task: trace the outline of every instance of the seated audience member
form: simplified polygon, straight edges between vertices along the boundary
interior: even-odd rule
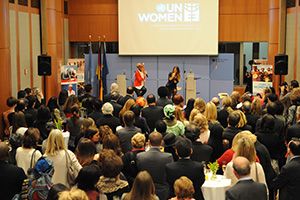
[[[71,108],[75,105],[79,105],[80,103],[77,97],[78,96],[73,95],[69,95],[71,96],[68,96],[66,101],[62,108],[62,109],[65,114],[66,118],[68,118],[72,117],[72,115]]]
[[[186,118],[184,117],[184,113],[182,109],[183,108],[177,107],[175,107],[175,118],[179,121],[181,121],[186,127],[189,123],[188,119],[187,121]]]
[[[189,178],[192,182],[194,188],[197,188],[194,194],[195,199],[200,200],[204,199],[203,195],[200,189],[205,180],[205,174],[204,176],[203,166],[200,162],[196,162],[191,160],[190,157],[192,153],[192,143],[189,139],[185,138],[178,138],[176,144],[176,152],[179,158],[179,160],[175,162],[167,164],[166,167],[167,180],[170,186],[170,194],[173,194],[172,186],[176,180],[177,179],[183,176]],[[177,197],[176,189],[175,193]]]
[[[184,107],[184,100],[183,96],[179,94],[175,94],[172,99],[172,100],[174,104],[174,106],[182,108]]]
[[[258,115],[251,113],[251,102],[249,101],[245,101],[242,106],[242,110],[244,113],[246,117],[247,123],[247,124],[251,126],[253,131],[257,130],[256,129],[256,123],[259,118],[259,115]]]
[[[158,120],[155,124],[155,131],[160,132],[158,133],[162,134],[163,138],[167,133],[165,132],[167,131],[167,127],[166,123],[162,120]]]
[[[216,107],[218,112],[220,109],[220,101],[218,97],[213,97],[211,100],[211,101]]]
[[[11,200],[15,194],[19,194],[21,192],[22,188],[22,184],[26,176],[22,168],[20,168],[7,162],[9,154],[9,148],[7,144],[3,142],[0,142],[0,191],[0,195],[1,199],[6,200]]]
[[[95,123],[98,119],[103,118],[103,114],[101,110],[102,106],[103,106],[103,102],[101,100],[97,99],[95,99],[93,103],[93,111],[87,116],[93,119]]]
[[[119,93],[119,85],[116,83],[112,83],[110,87],[110,92],[108,94],[104,95],[103,101],[104,103],[109,102],[111,101],[112,97],[112,93],[115,93],[117,95],[117,99],[120,99],[121,97],[121,95]]]
[[[183,136],[184,134],[185,128],[184,124],[180,121],[178,121],[175,117],[175,106],[170,104],[169,104],[165,106],[163,110],[164,112],[165,117],[164,122],[166,123],[167,127],[167,131],[168,133],[172,133],[177,136]]]
[[[85,132],[84,137],[89,139],[95,144],[97,153],[101,151],[100,150],[102,149],[102,147],[100,143],[100,135],[99,130],[95,127],[92,127],[88,128]]]
[[[266,200],[267,198],[267,190],[265,185],[264,184],[255,182],[250,176],[251,166],[250,162],[244,157],[236,157],[233,161],[233,172],[236,177],[237,177],[238,181],[234,186],[226,191],[226,200],[241,200],[239,199],[246,200]]]
[[[223,142],[224,150],[231,148],[232,144],[232,141],[235,136],[239,131],[240,133],[240,129],[237,128],[238,124],[240,120],[240,116],[237,111],[233,111],[233,112],[229,114],[228,119],[228,127],[224,129],[223,134]]]
[[[164,86],[160,86],[157,91],[159,98],[157,100],[156,105],[161,107],[163,108],[165,106],[169,104],[172,104],[173,103],[171,99],[168,98],[168,94],[169,94],[168,88]]]
[[[293,138],[300,138],[300,105],[298,108],[297,106],[296,117],[296,123],[293,125],[287,128],[286,143],[287,143]]]
[[[184,108],[185,119],[189,120],[190,114],[194,107],[194,105],[195,99],[193,98],[189,98],[191,99],[188,99],[185,109]]]
[[[47,199],[45,200],[58,200],[59,198],[59,193],[64,192],[62,191],[66,191],[69,189],[66,186],[60,183],[56,184],[54,184],[51,188],[48,193]]]
[[[108,102],[113,106],[114,110],[113,108],[113,114],[115,117],[119,117],[119,114],[122,108],[122,106],[121,105],[117,103],[118,99],[121,97],[119,93],[115,92],[114,91],[111,95],[111,100]]]
[[[117,155],[121,157],[123,155],[120,144],[119,138],[114,134],[111,134],[104,136],[103,141],[103,149],[110,149],[114,151]]]
[[[78,199],[83,200],[89,200],[89,199],[85,192],[84,191],[74,187],[69,191],[67,189],[66,191],[62,191],[59,195],[59,200],[80,200]]]
[[[290,159],[289,160],[281,169],[280,174],[272,181],[271,188],[275,189],[273,190],[279,189],[279,199],[286,200],[294,200],[299,199],[300,193],[300,172],[299,174],[300,166],[300,142],[299,138],[294,138],[289,142],[288,147],[288,155]]]
[[[78,99],[81,103],[84,99],[91,98],[89,97],[94,98],[96,97],[92,96],[92,85],[90,84],[85,84],[84,87],[84,93],[78,97]]]
[[[135,101],[134,99],[130,99],[128,100],[127,100],[122,108],[119,113],[119,117],[121,121],[123,120],[123,116],[126,111],[130,110],[130,109],[134,104],[135,106]],[[121,122],[122,126],[124,126],[124,124],[125,123]]]
[[[208,141],[208,145],[212,146],[213,152],[211,157],[211,161],[215,161],[223,152],[223,145],[222,140],[223,128],[221,124],[217,121],[217,109],[216,105],[212,102],[208,102],[206,105],[205,112],[204,114],[208,121],[208,128],[210,132],[210,136]]]
[[[155,189],[153,181],[150,175],[147,171],[142,171],[138,173],[133,183],[133,185],[130,192],[123,195],[121,199],[124,200],[135,200],[139,199],[148,200],[159,200],[159,199],[155,194]]]
[[[141,96],[137,97],[137,98],[135,102],[137,103],[135,104],[143,108],[147,105],[147,102],[145,98]]]
[[[71,107],[72,118],[71,116],[68,120],[67,118],[66,129],[69,133],[70,131],[70,136],[68,144],[68,148],[73,151],[75,150],[76,146],[76,142],[80,136],[80,129],[82,125],[83,120],[84,119],[80,117],[80,112],[78,104]]]
[[[243,130],[247,130],[251,132],[253,131],[251,130],[253,130],[251,126],[247,124],[247,120],[245,114],[240,110],[236,110],[236,112],[240,115],[240,119],[238,124],[237,127],[238,129]]]
[[[246,138],[241,138],[238,142],[238,146],[234,157],[242,156],[248,159],[250,163],[251,170],[250,173],[250,177],[255,181],[260,183],[264,183],[266,185],[265,175],[262,166],[258,163],[256,161],[256,153],[253,141],[248,138],[244,137]],[[231,185],[235,185],[236,184],[238,180],[234,174],[233,171],[233,163],[232,161],[227,164],[224,174],[227,178],[231,179]]]
[[[290,87],[287,86],[289,85],[285,82],[281,85],[280,90],[280,100],[284,105],[284,115],[287,115],[289,107],[291,106],[291,98],[290,100],[291,90],[292,92],[294,88],[298,88],[299,86],[299,84],[297,80],[292,80],[290,84]]]
[[[113,115],[114,108],[113,107],[111,104],[112,103],[106,102],[108,103],[103,104],[102,109],[103,117],[99,118],[96,122],[97,127],[104,126],[102,125],[107,125],[111,128],[114,133],[116,133],[116,126],[117,128],[120,124],[121,125],[119,118],[118,118],[114,116]]]
[[[176,137],[173,133],[168,133],[163,137],[164,145],[164,152],[169,153],[171,153],[173,157],[173,160],[176,161],[178,160],[178,157],[175,151]]]
[[[101,170],[99,166],[97,164],[93,164],[84,167],[80,170],[76,179],[77,184],[77,188],[81,189],[81,190],[85,191],[85,192],[89,198],[89,200],[98,200],[99,198],[99,193],[97,190],[96,186],[95,186],[98,181],[101,174]]]
[[[128,182],[130,187],[131,187],[136,176],[138,172],[136,162],[137,159],[136,158],[138,153],[143,152],[145,151],[145,147],[146,139],[143,133],[136,133],[131,139],[132,150],[124,154],[122,157],[123,162],[124,166],[122,170],[122,171],[126,178]]]
[[[26,97],[26,91],[23,90],[19,90],[17,93],[17,99],[22,99]]]
[[[26,108],[24,112],[27,125],[29,126],[27,127],[33,127],[35,121],[37,116],[37,109],[35,109],[35,107],[36,97],[33,95],[28,95],[30,96],[26,96],[27,104]]]
[[[163,111],[163,107],[159,106],[156,105],[155,97],[153,94],[149,94],[146,99],[147,101],[148,107],[143,108],[141,112],[142,116],[143,117],[145,118],[147,123],[151,133],[152,132],[153,132],[155,127],[155,123],[159,120],[162,120],[164,116]]]
[[[204,99],[200,98],[196,98],[194,104],[192,112],[191,110],[189,121],[193,121],[191,117],[192,116],[194,116],[198,114],[199,113],[204,114],[206,107],[206,101],[205,103]]]
[[[144,133],[147,137],[150,133],[150,128],[149,128],[145,118],[141,116],[141,109],[143,108],[138,105],[133,105],[135,106],[132,106],[130,110],[135,114],[134,125],[135,126],[138,128],[140,128],[143,134]]]
[[[23,136],[26,131],[27,131],[27,125],[24,113],[20,111],[16,112],[15,112],[13,120],[12,133],[15,134],[19,134]]]
[[[165,200],[168,198],[169,192],[169,187],[166,178],[166,171],[161,169],[165,169],[166,164],[173,162],[172,154],[168,153],[161,152],[160,148],[162,144],[163,139],[161,134],[157,132],[152,132],[149,136],[150,147],[149,151],[137,154],[137,167],[139,171],[141,171],[146,170],[151,176],[154,182],[155,186],[155,191],[160,200]]]
[[[18,100],[14,97],[9,97],[6,102],[6,104],[9,109],[3,112],[2,117],[3,115],[4,126],[5,124],[4,130],[5,136],[9,136],[11,133],[11,128],[13,121],[13,117],[15,110],[16,105]]]
[[[224,98],[223,96],[222,103],[222,107],[218,113],[217,115],[217,119],[221,124],[225,129],[228,125],[228,123],[227,119],[229,115],[233,110],[231,106],[232,106],[232,101],[231,97],[227,96],[225,96]]]
[[[199,131],[199,138],[197,140],[201,142],[203,144],[208,144],[208,143],[210,136],[210,131],[208,126],[208,122],[206,118],[203,114],[200,113],[195,116],[193,122],[192,120],[193,125],[195,125]]]
[[[232,104],[231,107],[235,109],[237,106],[239,104],[241,95],[240,94],[238,91],[232,91],[231,95],[230,96],[232,100]]]
[[[290,95],[291,105],[288,109],[287,120],[287,125],[290,126],[295,124],[296,122],[296,112],[297,108],[300,104],[300,87],[296,88],[294,88],[291,93]]]
[[[47,139],[49,132],[47,125],[49,125],[49,123],[53,123],[51,118],[51,114],[50,109],[43,105],[41,106],[40,106],[37,112],[37,120],[35,122],[35,127],[38,128],[42,139],[43,140]]]
[[[106,195],[108,200],[111,200],[121,198],[122,194],[128,192],[129,192],[128,182],[120,179],[120,175],[123,164],[122,160],[118,155],[117,156],[113,150],[103,149],[99,156],[99,162],[102,174],[99,179],[96,185],[97,188],[99,192],[104,194]]]
[[[260,117],[262,114],[263,109],[262,108],[261,100],[259,96],[258,96],[254,97],[254,98],[251,104],[251,113],[252,115],[256,115]],[[255,124],[256,129],[254,130],[257,130],[257,128]]]
[[[81,166],[87,166],[93,163],[94,163],[94,157],[97,152],[97,150],[95,144],[91,140],[86,138],[82,138],[79,142],[77,146],[75,152],[75,156],[76,154],[77,159]]]
[[[116,135],[117,135],[120,141],[121,148],[123,153],[125,153],[131,150],[132,148],[131,143],[131,139],[137,132],[141,132],[141,129],[134,126],[134,122],[135,116],[133,112],[131,111],[126,111],[123,116],[123,120],[125,127],[118,130],[117,131]]]
[[[118,103],[122,106],[124,106],[124,105],[127,101],[127,100],[131,99],[135,100],[134,97],[134,90],[132,86],[128,86],[126,91],[126,95],[123,97],[119,99]]]
[[[22,168],[26,174],[27,176],[28,169],[32,168],[36,165],[35,164],[42,155],[40,151],[35,149],[37,148],[37,135],[39,135],[39,133],[38,129],[34,128],[29,128],[24,134],[23,139],[23,143],[22,147],[19,147],[16,152],[16,160],[17,166]]]
[[[181,177],[175,181],[174,186],[174,190],[176,197],[171,198],[170,200],[195,200],[193,197],[193,196],[195,192],[194,185],[193,187],[193,182],[188,178],[184,176]]]

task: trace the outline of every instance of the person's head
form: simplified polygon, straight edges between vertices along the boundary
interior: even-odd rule
[[[59,196],[59,192],[60,193],[64,191],[67,191],[68,189],[68,187],[60,183],[56,184],[54,184],[51,188],[48,193],[47,199],[45,200],[58,200]]]
[[[88,164],[93,160],[95,153],[96,155],[97,150],[94,142],[93,142],[89,139],[85,138],[81,138],[76,148],[75,153],[78,160],[81,165]]]
[[[132,86],[128,86],[126,92],[128,93],[126,94],[133,95],[134,91],[133,87]]]
[[[262,107],[260,99],[257,97],[255,97],[252,102],[251,107],[251,113],[256,115],[260,115],[262,111]]]
[[[103,141],[103,138],[108,135],[113,134],[113,132],[111,128],[107,125],[104,125],[99,127],[100,141]]]
[[[25,88],[24,91],[26,92],[26,96],[32,95],[32,89],[30,88]]]
[[[16,105],[15,110],[16,112],[20,111],[24,111],[26,108],[26,104],[25,99],[19,99]]]
[[[62,106],[64,105],[68,97],[68,93],[67,90],[61,90],[59,94],[58,101],[59,105]]]
[[[107,102],[103,104],[102,109],[102,113],[105,115],[113,115],[114,108],[113,107],[111,103]]]
[[[40,132],[39,131],[37,128],[28,128],[26,132],[24,133],[23,140],[23,147],[26,148],[36,148],[38,139],[39,139]]]
[[[291,84],[291,89],[298,88],[299,86],[299,82],[296,80],[292,80],[290,86]]]
[[[151,146],[158,147],[162,145],[162,141],[163,139],[162,135],[158,132],[154,132],[156,131],[152,132],[149,136],[149,141]]]
[[[99,160],[98,160],[100,164],[103,176],[109,178],[116,178],[120,173],[122,169],[123,165],[122,159],[112,150],[108,149],[104,149],[100,152],[99,156]]]
[[[292,138],[292,139],[288,144],[288,153],[292,156],[299,156],[300,154],[300,139],[298,138]]]
[[[43,105],[41,105],[37,111],[37,120],[40,121],[49,121],[51,118],[51,113],[48,107],[47,107]]]
[[[125,196],[124,200],[131,200],[144,199],[153,199],[150,197],[155,195],[155,188],[153,180],[150,174],[146,171],[142,171],[138,173],[135,179],[132,187],[130,192],[129,192],[127,196]]]
[[[217,109],[216,105],[212,102],[208,102],[206,105],[205,111],[204,114],[209,122],[215,122],[217,119]]]
[[[125,125],[125,126],[129,127],[133,126],[135,119],[135,114],[131,111],[130,110],[126,111],[123,115],[123,121]]]
[[[171,120],[173,120],[175,117],[175,106],[171,104],[169,104],[165,106],[163,110],[164,112],[164,116],[165,114],[166,119]]]
[[[249,160],[247,158],[240,156],[239,156],[233,159],[233,171],[235,175],[238,179],[243,177],[248,176],[250,175],[251,167]]]
[[[85,131],[84,136],[84,137],[89,139],[96,144],[97,143],[99,143],[100,139],[100,137],[99,130],[95,127],[92,126],[90,127]]]
[[[4,142],[1,142],[0,140],[0,161],[6,161],[8,159],[9,155],[9,149],[8,145]]]
[[[145,98],[142,96],[138,96],[140,97],[137,97],[136,101],[136,105],[137,105],[143,108],[145,105],[146,107],[146,103],[147,103]]]
[[[250,131],[242,131],[240,132],[234,136],[232,143],[232,145],[231,149],[235,152],[237,151],[239,143],[239,140],[242,138],[247,138],[253,142],[255,145],[256,140],[257,142],[257,137],[254,133],[253,135]]]
[[[118,93],[119,91],[119,85],[116,83],[112,83],[110,87],[110,91],[111,93],[116,92]]]
[[[89,117],[90,118],[83,118],[81,128],[80,126],[81,132],[85,132],[89,127],[94,126],[95,126],[95,123],[93,119]]]
[[[72,106],[76,104],[79,105],[79,101],[77,96],[75,95],[70,95],[67,99],[63,107],[63,110],[66,111],[69,109],[71,109]]]
[[[238,124],[240,120],[240,114],[238,112],[234,111],[230,113],[228,117],[228,125],[232,127],[237,127]]]
[[[200,111],[200,113],[204,114],[206,106],[206,101],[205,103],[204,99],[200,98],[196,98],[194,104],[194,109],[196,109]]]
[[[249,93],[244,93],[241,97],[241,102],[243,103],[247,101],[251,102],[251,94]]]
[[[92,89],[92,85],[90,84],[85,84],[84,87],[85,92],[87,93],[91,93]]]
[[[195,190],[193,184],[193,183],[190,179],[185,176],[182,176],[174,182],[174,191],[177,198],[178,199],[180,199],[193,198],[194,192],[195,194]]]
[[[119,138],[114,134],[111,134],[104,136],[102,143],[103,143],[103,149],[109,149],[113,150],[116,154],[120,156],[121,155],[122,155],[120,144]]]
[[[200,134],[205,132],[208,131],[208,122],[206,118],[203,114],[199,113],[194,117],[194,118],[192,122],[192,124],[193,124],[200,130]]]
[[[242,128],[247,125],[247,120],[245,115],[242,111],[238,110],[237,110],[233,112],[237,112],[240,116],[240,119],[238,125],[237,126],[238,128]]]
[[[148,105],[152,105],[156,103],[156,99],[154,94],[150,94],[146,96],[148,97],[146,98]]]
[[[78,189],[74,187],[69,191],[67,190],[60,193],[59,196],[59,200],[89,200],[89,199],[86,193],[82,190]]]
[[[284,111],[284,104],[280,101],[276,101],[275,104],[276,102],[277,112],[276,110],[276,115],[283,115]]]
[[[139,117],[141,112],[142,107],[141,107],[138,105],[133,105],[130,109],[135,115],[135,117]]]
[[[172,133],[168,133],[163,137],[164,145],[165,149],[167,147],[171,147],[175,148],[176,140],[176,135],[175,135]]]
[[[15,112],[15,114],[13,116],[13,128],[12,130],[14,134],[16,132],[18,128],[23,127],[27,127],[27,125],[24,113],[20,111],[19,112]]]
[[[157,122],[156,120],[155,127],[156,131],[162,134],[165,134],[166,133],[167,127],[166,123],[162,120],[158,120]]]
[[[158,95],[160,98],[164,98],[167,97],[169,93],[168,88],[164,86],[160,86],[157,91]]]
[[[215,104],[215,105],[217,108],[220,104],[219,98],[217,97],[213,97],[211,100],[211,102]]]
[[[58,109],[59,108],[58,101],[57,97],[53,96],[51,97],[50,97],[48,101],[47,106],[50,110],[52,112],[55,110],[53,109]]]
[[[244,101],[242,107],[242,109],[245,114],[249,114],[251,111],[251,102],[249,101]]]
[[[272,93],[267,96],[269,102],[276,102],[278,100],[278,96],[274,93]]]
[[[172,100],[174,104],[174,105],[178,106],[183,107],[184,101],[184,100],[183,96],[179,94],[175,94],[172,99]]]
[[[79,104],[74,104],[71,108],[72,117],[79,118],[80,116],[80,109],[78,105]]]
[[[18,100],[14,97],[9,97],[8,99],[7,97],[6,105],[11,108],[12,107],[13,107],[17,104]]]
[[[256,161],[256,152],[253,140],[252,140],[248,137],[244,137],[238,140],[238,144],[235,154],[236,152],[235,157],[242,156],[248,159],[250,163],[252,163]]]
[[[265,114],[262,118],[261,123],[261,130],[259,130],[265,133],[271,133],[274,129],[275,124],[275,120],[274,116],[273,116],[269,114]]]
[[[274,116],[276,114],[277,110],[277,104],[274,102],[269,102],[267,105],[267,113]]]
[[[35,105],[36,100],[36,96],[32,95],[28,95],[30,96],[26,96],[27,102],[27,108],[33,108]]]
[[[175,106],[175,110],[174,114],[176,119],[182,122],[184,122],[186,120],[183,113],[182,108],[181,108],[177,106],[176,108]]]
[[[91,164],[91,165],[84,166],[79,172],[77,178],[76,177],[77,187],[80,189],[84,191],[96,190],[95,186],[98,181],[101,174],[101,170],[99,166],[95,164]]]
[[[222,101],[222,105],[224,108],[231,107],[232,103],[232,100],[230,96],[226,96],[224,97],[223,97]]]
[[[145,147],[146,139],[145,135],[141,133],[136,133],[131,139],[131,143],[132,147],[138,149],[143,148]]]
[[[291,92],[290,97],[290,99],[293,105],[295,105],[299,106],[300,104],[300,87],[296,87],[298,88],[294,88]]]
[[[174,73],[176,73],[180,74],[180,70],[178,66],[174,66],[172,72]]]
[[[23,90],[19,90],[17,94],[17,99],[22,99],[26,97],[26,92]]]
[[[58,129],[52,129],[48,137],[46,147],[45,154],[52,156],[53,156],[57,155],[58,151],[62,150],[66,150],[66,147],[62,132]]]
[[[175,148],[176,148],[176,152],[178,156],[178,157],[183,158],[185,158],[191,156],[192,152],[192,142],[187,138],[182,137],[178,137],[176,141]]]

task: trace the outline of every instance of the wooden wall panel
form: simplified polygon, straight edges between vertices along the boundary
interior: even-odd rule
[[[288,12],[287,17],[286,40],[286,54],[289,56],[288,61],[289,63],[288,74],[289,75],[285,76],[285,80],[289,82],[290,81],[294,79],[294,69],[293,64],[295,60],[295,55],[294,51],[296,47],[295,40],[295,29],[296,13],[289,13]]]
[[[300,52],[300,35],[299,37],[300,31],[300,6],[299,4],[298,11],[297,27],[298,38],[297,39],[297,61],[298,59],[297,64],[297,68],[296,79],[299,80],[300,80],[300,55],[299,56]]]
[[[11,76],[10,78],[12,90],[11,91],[13,96],[15,96],[17,95],[18,87],[18,81],[17,58],[17,44],[16,25],[16,13],[14,10],[10,10],[9,14],[10,20],[10,53],[11,71]]]

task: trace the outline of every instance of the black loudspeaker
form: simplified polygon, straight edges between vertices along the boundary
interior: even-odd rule
[[[288,73],[288,55],[280,54],[275,56],[275,69],[274,71],[275,75],[287,75]]]
[[[44,55],[40,55],[39,57],[38,55],[38,75],[41,76],[50,76],[51,74],[51,56]]]

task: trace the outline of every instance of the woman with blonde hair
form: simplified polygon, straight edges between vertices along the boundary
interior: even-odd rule
[[[210,136],[210,132],[207,119],[206,118],[203,114],[200,113],[196,115],[192,123],[198,128],[200,132],[199,137],[200,138],[196,139],[204,144],[207,144],[209,140]]]
[[[178,107],[175,107],[175,111],[174,115],[175,113],[175,118],[180,121],[186,126],[189,124],[189,121],[186,120],[183,113],[182,109]]]
[[[234,158],[240,156],[247,158],[251,164],[251,169],[250,176],[253,180],[257,182],[266,184],[265,174],[263,169],[261,165],[260,164],[256,162],[256,152],[255,148],[254,143],[251,139],[246,137],[242,137],[242,138],[238,140],[238,145],[235,153]],[[238,181],[237,177],[234,175],[233,170],[233,163],[232,161],[227,164],[227,165],[224,173],[225,177],[231,179],[231,185],[235,185]]]
[[[195,113],[201,112],[199,113],[204,114],[206,106],[206,102],[201,98],[196,98],[194,103],[194,107],[192,111],[191,110],[190,122],[191,120],[191,116],[195,116],[194,112]]]
[[[59,192],[59,196],[58,200],[89,200],[89,199],[85,192],[82,190],[75,188],[73,188],[69,191],[64,191],[60,193]]]
[[[128,99],[125,103],[122,109],[120,110],[119,115],[120,120],[122,121],[123,117],[123,115],[126,111],[130,110],[133,105],[135,105],[135,100],[133,99]]]
[[[252,131],[252,127],[251,126],[247,124],[247,120],[245,114],[240,110],[236,110],[236,112],[240,115],[240,119],[238,124],[237,127],[238,128],[241,130],[245,130]]]
[[[208,143],[213,149],[212,157],[211,160],[216,160],[223,152],[223,145],[222,140],[223,128],[219,121],[217,119],[217,109],[216,105],[212,102],[208,102],[206,105],[205,113],[204,113],[208,121],[209,128],[210,132],[210,137]]]
[[[196,200],[193,198],[194,192],[195,194],[195,190],[193,184],[193,183],[190,179],[185,176],[182,176],[174,182],[174,189],[176,197],[171,198],[171,200]]]
[[[160,199],[155,195],[155,188],[151,175],[146,171],[142,171],[140,172],[139,172],[135,179],[132,187],[130,192],[123,195],[121,199],[124,200],[135,200],[139,199],[144,200],[156,200]]]
[[[63,136],[61,131],[57,129],[53,129],[50,133],[48,138],[45,152],[44,156],[45,156],[53,162],[54,169],[54,173],[52,179],[53,184],[60,183],[61,183],[69,187],[71,183],[68,182],[67,174],[69,172],[67,171],[69,166],[73,166],[76,174],[76,171],[78,175],[78,173],[82,167],[78,161],[74,153],[66,148]]]
[[[223,96],[222,103],[222,108],[218,113],[217,120],[218,118],[218,120],[224,128],[226,128],[228,124],[227,119],[230,113],[234,111],[233,110],[231,106],[232,106],[232,101],[231,97],[227,96],[225,96],[224,98]]]
[[[252,102],[251,107],[251,113],[252,115],[261,116],[262,112],[262,108],[261,101],[258,97],[255,97]]]

